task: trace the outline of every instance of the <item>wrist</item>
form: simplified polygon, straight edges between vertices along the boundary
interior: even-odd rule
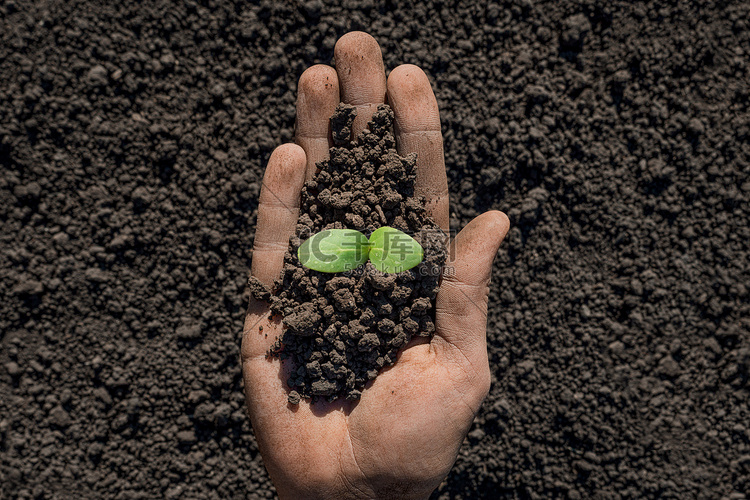
[[[398,485],[391,488],[379,488],[379,492],[371,489],[359,488],[351,484],[337,484],[323,485],[319,484],[311,485],[283,485],[274,483],[280,500],[326,500],[334,498],[338,500],[384,499],[393,500],[428,500],[433,491],[415,491],[412,485]]]

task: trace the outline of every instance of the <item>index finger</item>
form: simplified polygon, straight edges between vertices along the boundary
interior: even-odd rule
[[[449,228],[449,196],[443,149],[443,143],[439,113],[437,102],[426,75],[420,68],[414,65],[406,64],[397,67],[390,74],[387,81],[387,90],[389,103],[394,112],[395,118],[394,128],[396,134],[397,148],[400,155],[405,156],[410,153],[417,153],[417,174],[415,186],[415,195],[426,197],[428,213],[447,235]]]
[[[308,68],[299,79],[296,109],[296,141],[305,151],[307,158],[306,178],[311,179],[316,172],[317,163],[328,158],[329,149],[331,145],[329,120],[339,102],[339,81],[335,70],[329,66],[320,64]]]

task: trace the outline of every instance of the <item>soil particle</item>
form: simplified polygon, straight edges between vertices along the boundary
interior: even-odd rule
[[[41,294],[44,290],[43,284],[41,282],[34,280],[25,280],[13,287],[12,292],[16,295],[37,295]]]
[[[585,14],[580,13],[569,17],[563,21],[563,28],[561,36],[561,45],[566,48],[571,49],[580,49],[582,47],[585,37],[591,29],[591,24]]]
[[[445,240],[436,224],[426,214],[423,200],[413,198],[416,156],[401,157],[396,152],[392,133],[393,111],[386,105],[379,106],[366,130],[353,140],[349,129],[356,115],[356,107],[340,104],[330,121],[336,144],[330,151],[330,159],[319,164],[320,172],[305,184],[302,193],[302,208],[295,236],[291,238],[282,277],[277,281],[277,294],[271,297],[271,312],[282,314],[286,330],[270,353],[283,359],[291,358],[297,368],[287,382],[302,397],[316,396],[358,398],[366,382],[373,379],[379,370],[394,363],[400,349],[415,335],[428,336],[434,331],[432,308],[438,285],[439,270],[445,260]],[[320,273],[301,266],[295,253],[302,241],[323,229],[348,228],[364,231],[367,236],[381,225],[388,225],[412,234],[423,245],[425,257],[422,263],[411,270],[390,274],[378,272],[370,262],[344,275]],[[411,305],[415,305],[419,313],[412,316]],[[331,368],[322,371],[321,365]]]
[[[269,300],[271,293],[269,289],[259,280],[255,276],[250,276],[248,280],[248,291],[256,300],[265,301]]]
[[[52,423],[57,426],[63,428],[68,427],[71,423],[70,415],[60,406],[56,406],[50,413],[50,418]]]
[[[335,146],[340,147],[347,145],[350,141],[352,136],[352,125],[356,116],[356,108],[352,106],[338,109],[336,113],[331,118],[331,125],[333,141]]]
[[[185,445],[194,444],[197,440],[196,436],[194,431],[190,430],[184,430],[186,431],[181,431],[177,433],[176,437],[179,443]]]
[[[194,323],[188,318],[185,322],[176,329],[176,334],[179,340],[184,340],[189,341],[196,340],[200,339],[202,335],[202,327],[201,323]]]
[[[288,398],[288,402],[293,405],[296,405],[300,403],[301,399],[300,394],[296,391],[293,390],[289,392]]]

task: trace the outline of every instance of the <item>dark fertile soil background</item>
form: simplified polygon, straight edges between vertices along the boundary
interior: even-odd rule
[[[452,471],[434,498],[742,498],[750,488],[750,263],[750,77],[749,2],[512,1],[402,4],[362,0],[342,8],[321,2],[104,2],[3,0],[0,11],[0,498],[257,498],[274,496],[245,414],[238,355],[260,180],[272,147],[292,138],[296,81],[306,66],[330,61],[335,40],[350,29],[368,30],[382,44],[387,69],[408,61],[423,67],[433,81],[441,112],[455,229],[488,208],[505,210],[514,224],[495,262],[487,336],[495,382]]]

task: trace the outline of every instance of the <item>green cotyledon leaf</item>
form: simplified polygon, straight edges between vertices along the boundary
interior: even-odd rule
[[[330,229],[317,233],[302,243],[297,252],[301,264],[316,271],[331,273],[340,272],[351,270],[367,262],[369,254],[369,246],[367,237],[359,231],[348,229]]]
[[[370,247],[369,258],[375,268],[382,272],[391,273],[401,272],[413,268],[423,260],[423,247],[409,235],[395,228],[385,226],[376,230],[370,235],[369,242]]]

